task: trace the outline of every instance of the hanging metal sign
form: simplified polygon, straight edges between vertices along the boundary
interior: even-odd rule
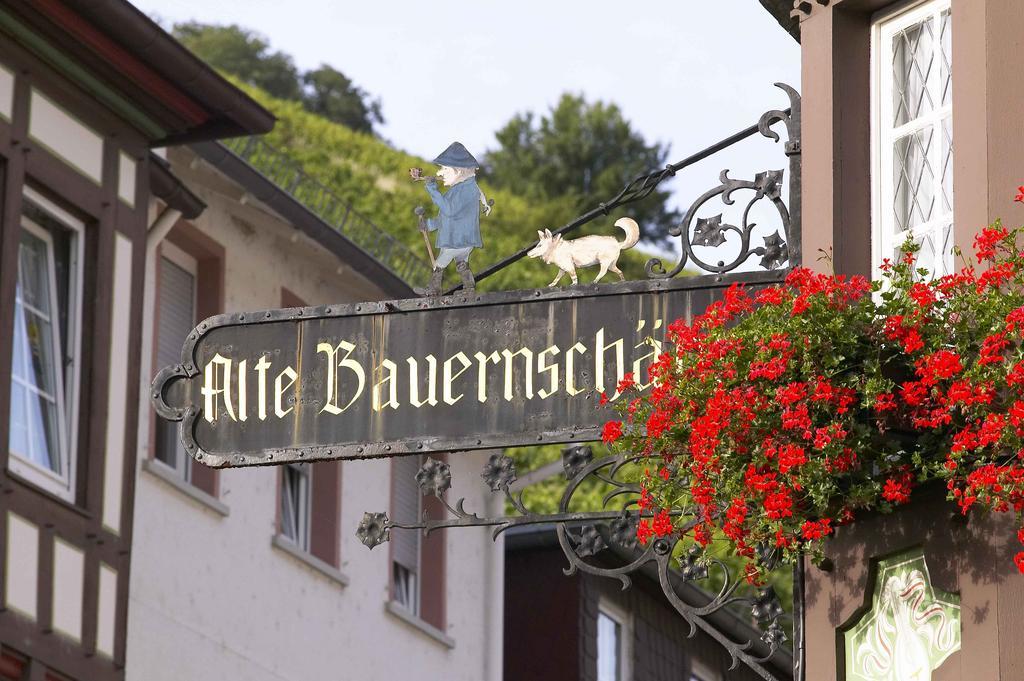
[[[205,320],[186,339],[181,364],[165,368],[155,378],[152,398],[157,412],[166,419],[181,421],[181,439],[187,451],[204,464],[217,467],[277,464],[287,461],[379,457],[415,453],[594,440],[611,414],[610,405],[599,406],[601,392],[614,400],[618,381],[630,371],[642,385],[648,368],[662,350],[667,324],[701,311],[722,292],[719,276],[703,276],[546,291],[520,291],[221,315]],[[750,284],[779,280],[779,271],[746,276]]]

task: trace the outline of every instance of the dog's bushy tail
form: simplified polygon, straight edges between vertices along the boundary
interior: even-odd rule
[[[631,218],[627,217],[621,217],[614,224],[625,232],[625,240],[619,243],[620,250],[630,249],[638,243],[639,239],[639,227],[637,222]]]

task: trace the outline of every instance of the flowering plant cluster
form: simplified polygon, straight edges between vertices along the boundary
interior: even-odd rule
[[[650,457],[642,478],[640,542],[667,535],[686,536],[705,549],[714,540],[724,540],[747,561],[747,578],[756,584],[763,576],[769,556],[791,559],[801,552],[821,556],[821,542],[862,510],[887,511],[908,501],[915,487],[933,478],[945,481],[949,497],[965,515],[973,508],[1016,512],[1019,527],[1024,506],[1024,253],[1016,245],[1024,229],[1007,230],[998,222],[978,233],[974,244],[979,267],[966,265],[955,274],[934,278],[916,263],[918,247],[908,241],[898,262],[883,261],[881,281],[822,274],[795,268],[782,284],[752,291],[736,284],[698,318],[673,322],[668,331],[669,349],[650,368],[644,392],[630,374],[618,386],[616,403],[623,417],[605,425],[604,440],[618,448]],[[1024,573],[1024,550],[1014,558]]]

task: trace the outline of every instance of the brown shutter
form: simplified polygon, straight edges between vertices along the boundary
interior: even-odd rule
[[[223,311],[224,271],[224,263],[223,254],[209,253],[196,254],[199,261],[199,288],[196,293],[196,316],[198,322]],[[212,497],[217,497],[217,470],[194,461],[191,465],[191,482]]]
[[[445,632],[446,624],[446,584],[445,531],[436,531],[421,540],[420,583],[420,619]],[[443,519],[445,515],[444,505],[435,497],[431,495],[423,498],[423,512],[431,519]],[[438,454],[433,457],[444,462],[447,458],[446,454]]]
[[[328,564],[339,567],[339,542],[341,461],[336,461],[312,463],[310,527],[310,553]]]
[[[169,236],[171,241],[197,258],[196,317],[198,321],[223,312],[224,302],[224,248],[188,223],[179,222]],[[191,465],[191,483],[197,488],[214,497],[218,496],[218,471],[193,461]]]
[[[191,273],[165,257],[159,257],[158,262],[158,283],[155,343],[156,367],[160,368],[180,362],[182,345],[196,323],[195,297],[197,280]],[[155,423],[156,436],[154,454],[157,459],[176,469],[181,459],[189,456],[179,439],[177,425],[158,418]]]

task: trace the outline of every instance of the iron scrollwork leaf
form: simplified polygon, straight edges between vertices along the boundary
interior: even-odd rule
[[[783,265],[788,259],[788,247],[777,230],[775,233],[764,238],[764,253],[761,260],[761,266],[769,270],[775,269]]]
[[[783,613],[782,605],[773,587],[767,587],[760,590],[752,605],[751,610],[752,616],[760,622],[765,622],[777,620]]]
[[[596,526],[592,525],[585,525],[582,529],[580,538],[577,544],[577,554],[583,557],[589,557],[597,554],[607,548],[607,545]]]
[[[611,536],[612,541],[623,548],[632,551],[637,548],[637,532],[638,516],[630,513],[624,510],[621,515],[610,522]]]
[[[357,528],[357,536],[362,543],[372,550],[375,547],[389,540],[390,538],[388,513],[379,512],[381,513],[365,512]]]
[[[428,457],[417,473],[415,478],[423,496],[432,495],[441,498],[451,485],[451,474],[449,464]]]
[[[680,557],[680,574],[685,580],[690,581],[702,580],[708,577],[708,566],[702,559],[700,550],[696,546],[692,546],[685,554]]]
[[[593,458],[592,448],[588,445],[569,446],[562,450],[562,458],[563,468],[566,479],[571,480],[576,477],[585,468],[589,465]]]
[[[720,246],[726,242],[725,231],[722,224],[722,214],[717,215],[709,218],[698,218],[691,244],[695,246],[714,247]]]
[[[500,453],[495,453],[490,456],[484,467],[481,477],[489,487],[491,491],[495,492],[504,490],[507,491],[510,485],[517,480],[516,471],[513,458]]]

